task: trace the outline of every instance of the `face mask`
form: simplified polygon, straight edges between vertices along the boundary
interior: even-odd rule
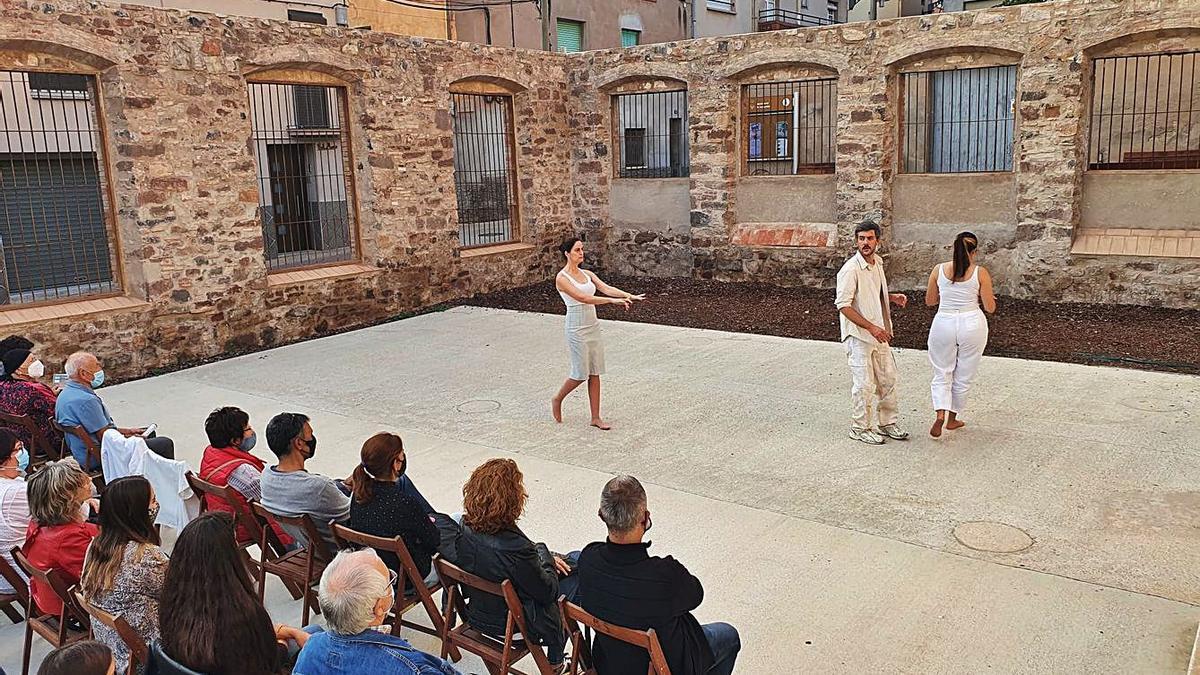
[[[45,372],[44,364],[40,360],[36,360],[28,367],[27,371],[30,376],[34,378],[41,378]]]
[[[309,449],[307,455],[309,459],[315,456],[315,450],[317,442],[315,435],[310,439],[304,441],[307,445]]]
[[[397,475],[402,476],[405,474],[407,466],[407,459],[405,458],[402,462]]]
[[[103,370],[98,370],[95,374],[92,379],[91,384],[92,389],[100,387],[104,383],[105,379],[105,374]]]
[[[18,470],[24,473],[28,467],[30,459],[29,454],[26,448],[22,447],[17,454],[18,465],[17,466]]]
[[[152,524],[156,520],[160,510],[160,505],[156,504],[150,507],[148,512]]]
[[[256,433],[252,432],[250,436],[244,437],[239,445],[240,449],[245,452],[249,452],[256,446]]]

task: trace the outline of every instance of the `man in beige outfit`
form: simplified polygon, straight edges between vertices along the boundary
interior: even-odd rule
[[[898,405],[896,395],[896,365],[888,343],[892,341],[891,303],[903,308],[908,301],[904,293],[889,294],[882,260],[876,253],[879,244],[880,230],[877,224],[865,221],[856,227],[855,234],[857,253],[844,264],[837,276],[836,306],[840,313],[841,338],[845,346],[852,377],[852,393],[853,411],[850,437],[875,446],[884,443],[884,437],[904,441],[910,435],[898,425]],[[873,429],[872,420],[877,397],[878,405],[877,415],[878,433]]]

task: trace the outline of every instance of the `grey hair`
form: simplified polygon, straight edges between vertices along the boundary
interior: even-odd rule
[[[326,628],[332,633],[344,635],[355,635],[365,630],[374,622],[374,606],[379,599],[391,593],[388,577],[380,574],[372,563],[380,559],[373,549],[358,551],[343,550],[336,555],[323,572],[318,589],[320,605],[326,621]]]
[[[601,495],[599,514],[610,531],[619,533],[631,531],[642,518],[646,502],[646,493],[643,487],[635,477],[627,475],[618,475],[606,483]]]
[[[65,364],[65,372],[69,378],[74,378],[81,368],[85,366],[90,359],[95,359],[94,355],[85,351],[77,351],[68,357]]]
[[[27,484],[29,506],[32,518],[42,526],[62,525],[74,521],[87,497],[81,497],[84,486],[90,486],[90,479],[73,458],[48,462],[28,479]]]

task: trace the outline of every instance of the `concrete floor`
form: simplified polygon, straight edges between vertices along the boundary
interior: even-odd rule
[[[436,508],[449,512],[460,507],[461,485],[473,467],[492,456],[514,456],[522,465],[531,497],[522,527],[557,550],[577,548],[605,534],[595,514],[600,487],[614,472],[634,473],[647,485],[654,521],[652,553],[675,555],[706,583],[700,621],[730,621],[742,631],[738,673],[1184,673],[1200,619],[1200,445],[1196,433],[1200,378],[998,358],[985,359],[964,428],[935,441],[927,437],[929,367],[922,351],[898,352],[902,404],[914,440],[872,448],[847,439],[848,373],[838,344],[606,321],[609,374],[605,379],[605,412],[615,429],[607,434],[588,427],[583,389],[567,401],[563,426],[550,421],[548,400],[566,373],[560,317],[475,308],[459,308],[101,390],[119,424],[157,423],[194,466],[204,446],[202,418],[217,405],[237,405],[249,411],[261,438],[270,415],[285,410],[309,413],[320,441],[311,469],[339,477],[350,473],[362,441],[377,430],[394,430],[405,437],[411,475]],[[1003,524],[1027,533],[1033,544],[1015,554],[975,550],[994,547],[954,528],[973,521]],[[0,666],[19,673],[20,627],[0,628]],[[301,609],[275,586],[267,602],[277,620],[298,622]],[[470,658],[458,665],[466,672],[485,672]]]

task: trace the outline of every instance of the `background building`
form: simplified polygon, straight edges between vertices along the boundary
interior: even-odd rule
[[[690,31],[689,0],[660,0],[653,2],[642,0],[557,0],[550,2],[544,1],[536,3],[502,4],[454,12],[455,39],[486,44],[566,52],[571,52],[674,41],[688,38]],[[543,20],[542,9],[547,7],[549,15]]]

